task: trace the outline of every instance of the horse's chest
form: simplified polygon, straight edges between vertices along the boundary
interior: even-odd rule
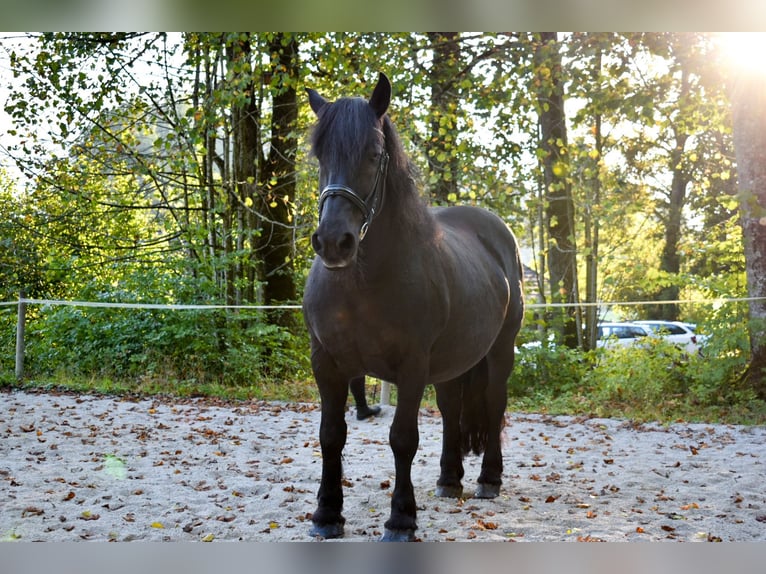
[[[347,363],[350,368],[362,368],[372,371],[377,371],[384,365],[395,363],[413,332],[405,318],[410,314],[403,312],[401,308],[379,297],[361,297],[326,301],[320,312],[309,314],[308,319],[312,332],[324,350],[332,356],[337,363]]]

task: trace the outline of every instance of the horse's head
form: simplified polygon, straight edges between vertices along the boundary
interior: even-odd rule
[[[334,269],[347,267],[355,261],[359,245],[382,204],[388,159],[382,127],[383,117],[390,103],[391,86],[387,77],[382,73],[369,101],[359,98],[343,98],[335,102],[328,102],[314,90],[307,90],[310,104],[319,119],[312,138],[312,151],[319,161],[320,173],[319,224],[312,238],[312,246],[326,268]]]

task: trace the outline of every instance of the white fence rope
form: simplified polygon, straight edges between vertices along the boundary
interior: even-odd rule
[[[274,310],[278,309],[293,310],[303,309],[301,305],[224,305],[132,303],[57,300],[20,297],[17,301],[0,302],[0,307],[7,306],[15,306],[38,305],[86,307],[95,308],[118,308],[168,310],[214,310],[219,309],[256,310]],[[526,309],[547,308],[631,306],[669,304],[722,304],[766,300],[766,297],[745,297],[743,298],[721,298],[698,300],[679,300],[612,302],[564,303],[531,303],[526,305]],[[23,314],[20,310],[17,337],[16,360],[16,379],[21,379],[23,375],[23,359],[24,349],[23,334],[19,338],[19,333],[23,333]],[[381,403],[385,405],[390,404],[390,383],[381,381]]]
[[[21,303],[35,305],[68,306],[83,307],[150,309],[185,310],[241,309],[260,310],[291,309],[301,309],[302,305],[253,305],[181,304],[128,303],[110,302],[57,300],[22,298],[14,302],[0,302],[0,305],[17,305]]]
[[[163,309],[168,310],[214,310],[219,309],[262,310],[290,309],[295,310],[301,309],[302,305],[255,305],[181,304],[130,303],[110,302],[58,300],[49,299],[21,298],[15,301],[0,302],[0,306],[15,306],[20,304],[37,305],[66,306],[101,308]],[[597,302],[567,303],[530,303],[526,305],[526,309],[547,308],[630,306],[676,304],[723,304],[766,300],[766,297],[744,297],[740,298],[686,299],[651,301]]]

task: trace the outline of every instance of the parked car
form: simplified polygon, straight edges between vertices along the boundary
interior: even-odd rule
[[[597,347],[608,347],[613,345],[628,346],[638,343],[651,334],[649,328],[635,323],[623,322],[603,322],[598,324],[597,331]]]
[[[632,322],[650,330],[653,335],[660,336],[673,343],[685,348],[689,354],[696,354],[700,352],[700,349],[707,339],[707,335],[698,335],[695,331],[695,324],[673,321],[651,320],[641,320]]]

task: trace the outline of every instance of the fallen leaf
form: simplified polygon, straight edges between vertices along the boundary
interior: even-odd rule
[[[545,502],[548,503],[552,503],[556,501],[559,497],[558,496],[550,495],[546,498]]]
[[[200,540],[203,542],[212,542],[214,539],[215,538],[213,534],[211,533],[210,533],[206,535]]]
[[[164,529],[165,528],[163,524],[160,522],[154,522],[150,524],[152,528],[160,529]]]
[[[472,527],[481,530],[496,530],[498,527],[497,523],[485,521],[480,519]]]
[[[26,507],[22,513],[22,518],[23,518],[29,515],[34,516],[39,516],[44,514],[43,510],[36,507],[31,506],[27,507]]]

